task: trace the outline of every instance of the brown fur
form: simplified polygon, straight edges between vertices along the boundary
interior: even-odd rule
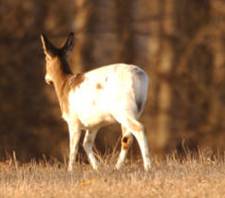
[[[99,83],[96,84],[96,89],[103,89],[103,86]]]
[[[83,82],[85,78],[83,74],[79,73],[78,74],[71,76],[70,81],[70,87],[72,88],[76,87],[81,83]]]
[[[130,149],[129,148],[129,145],[126,143],[122,143],[122,148],[126,150]]]
[[[142,123],[141,125],[138,121],[129,119],[128,121],[130,126],[132,129],[133,130],[139,132],[143,131],[143,128]]]
[[[128,150],[130,146],[131,145],[133,140],[132,137],[123,137],[121,140],[122,148]]]
[[[80,85],[85,79],[84,75],[80,73],[76,74],[78,75],[71,75],[69,76],[65,79],[63,84],[60,90],[59,97],[58,99],[60,104],[61,112],[64,113],[68,113],[69,109],[68,104],[68,94],[70,91],[70,90],[74,89]]]

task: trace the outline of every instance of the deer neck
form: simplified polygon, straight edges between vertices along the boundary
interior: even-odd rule
[[[67,105],[68,103],[68,92],[69,90],[67,89],[68,81],[71,78],[72,74],[73,73],[66,73],[60,68],[62,67],[58,67],[55,71],[53,82],[53,83],[55,90],[60,106],[62,114],[67,113],[68,109]]]

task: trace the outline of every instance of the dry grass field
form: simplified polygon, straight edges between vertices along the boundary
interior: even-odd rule
[[[17,164],[14,159],[0,164],[0,197],[26,198],[57,197],[61,198],[66,197],[83,197],[81,198],[105,197],[109,198],[114,197],[127,197],[131,198],[140,197],[200,197],[225,197],[225,165],[223,157],[212,159],[207,152],[202,152],[196,157],[187,156],[186,160],[177,160],[174,154],[163,160],[153,159],[153,166],[151,171],[147,173],[143,171],[142,161],[136,161],[128,160],[125,167],[122,170],[114,171],[111,162],[115,162],[115,158],[106,159],[102,160],[101,168],[99,172],[94,172],[88,164],[77,164],[72,173],[66,173],[66,165],[56,162],[52,164],[31,162],[26,164]]]

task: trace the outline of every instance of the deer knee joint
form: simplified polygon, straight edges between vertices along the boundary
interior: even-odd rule
[[[83,145],[84,150],[86,151],[90,148],[91,142],[90,140],[84,140]]]
[[[127,150],[127,148],[128,150],[133,141],[133,137],[131,136],[125,136],[121,138],[121,140],[122,148]]]

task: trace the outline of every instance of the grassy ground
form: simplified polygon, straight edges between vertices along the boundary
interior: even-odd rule
[[[101,197],[127,197],[131,198],[138,197],[208,197],[225,197],[225,164],[223,160],[217,159],[212,160],[205,155],[200,154],[199,159],[189,157],[185,160],[181,161],[172,156],[165,160],[159,160],[153,159],[153,166],[151,171],[147,173],[143,170],[141,161],[131,162],[130,160],[123,169],[118,171],[113,171],[113,166],[108,163],[115,160],[105,160],[99,172],[93,171],[89,165],[76,164],[73,173],[67,173],[64,165],[57,163],[51,165],[46,163],[38,164],[35,162],[21,165],[17,165],[13,160],[0,163],[0,197],[7,198],[7,197],[20,198],[32,197],[36,198],[45,197],[80,197],[84,198]]]

